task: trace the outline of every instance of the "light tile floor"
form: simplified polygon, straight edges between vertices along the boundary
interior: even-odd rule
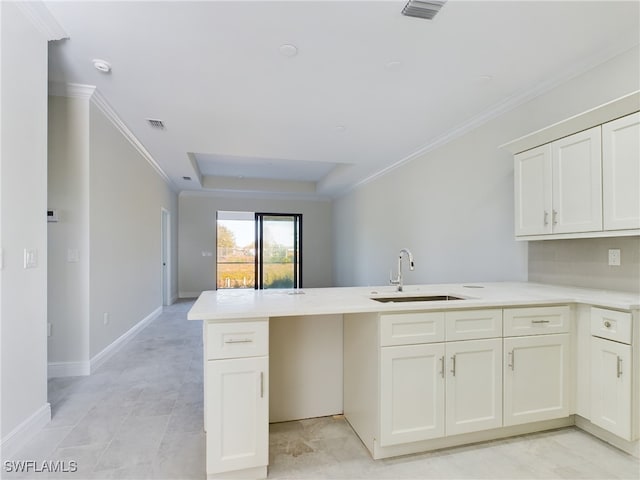
[[[42,480],[50,478],[97,479],[205,479],[205,439],[203,431],[203,404],[201,323],[185,320],[192,302],[179,302],[164,309],[163,313],[91,376],[53,379],[49,381],[49,400],[52,406],[52,421],[39,435],[10,460],[30,460],[38,462],[77,462],[78,471],[74,473],[7,473],[4,458],[0,477],[10,479],[26,478]],[[638,460],[575,428],[570,428],[428,453],[374,461],[343,418],[339,416],[270,425],[270,479],[558,479],[640,479],[640,464]]]

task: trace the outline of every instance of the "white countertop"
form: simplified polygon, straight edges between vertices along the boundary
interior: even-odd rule
[[[188,313],[188,320],[220,320],[309,315],[451,309],[479,308],[526,305],[530,306],[556,304],[579,303],[617,309],[628,310],[640,308],[640,294],[530,283],[471,283],[467,284],[407,285],[401,293],[393,286],[369,287],[346,287],[301,289],[295,293],[290,289],[272,289],[268,290],[236,289],[203,292]],[[450,295],[464,298],[464,300],[387,303],[375,302],[371,297],[401,296],[425,295]]]

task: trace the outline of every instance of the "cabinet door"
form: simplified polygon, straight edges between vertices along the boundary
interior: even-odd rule
[[[255,357],[208,361],[206,366],[207,414],[206,442],[207,474],[265,466],[268,462],[268,357]]]
[[[640,113],[636,113],[602,125],[603,157],[603,182],[604,230],[635,229],[640,229]]]
[[[504,338],[504,355],[505,359],[504,376],[504,425],[508,426],[569,416],[570,356],[570,345],[569,334],[556,334],[525,337]]]
[[[602,230],[602,190],[601,127],[599,126],[556,141],[551,144],[552,150],[553,190],[552,228],[554,233],[588,232]]]
[[[631,435],[631,347],[613,341],[592,337],[591,344],[591,422],[627,440],[632,440]]]
[[[381,347],[380,394],[380,446],[386,446],[412,442],[444,436],[444,343],[420,345]]]
[[[493,339],[453,342],[446,344],[446,354],[448,365],[446,384],[446,435],[453,435],[501,427],[502,423],[502,339]]]
[[[519,154],[514,156],[515,202],[515,235],[519,236],[543,234],[551,234],[551,216],[552,204],[551,177],[552,173],[551,156],[551,147],[547,144]]]

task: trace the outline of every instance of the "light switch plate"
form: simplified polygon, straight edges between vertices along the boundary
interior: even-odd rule
[[[25,269],[36,268],[38,263],[37,256],[37,249],[24,249],[24,267]]]
[[[608,265],[611,266],[620,266],[621,264],[621,250],[619,249],[609,249],[608,254]]]

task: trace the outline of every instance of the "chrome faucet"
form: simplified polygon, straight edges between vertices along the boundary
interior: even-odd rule
[[[390,285],[397,285],[397,291],[402,293],[403,289],[402,261],[404,253],[408,257],[410,270],[414,271],[414,261],[412,253],[407,249],[403,249],[399,252],[398,261],[398,270],[397,277],[394,279],[390,274]]]

